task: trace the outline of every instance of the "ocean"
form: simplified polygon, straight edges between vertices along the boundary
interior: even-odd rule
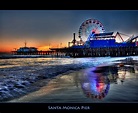
[[[138,84],[138,67],[137,63],[138,57],[136,56],[127,56],[129,57],[104,57],[82,58],[24,58],[4,59],[0,59],[0,98],[1,102],[22,102],[33,103],[31,102],[40,103],[83,103],[92,103],[115,102],[138,102],[138,88],[137,90]],[[128,60],[129,62],[123,62],[127,58]],[[135,62],[130,62],[129,60],[130,59]],[[123,63],[123,65],[119,65]]]

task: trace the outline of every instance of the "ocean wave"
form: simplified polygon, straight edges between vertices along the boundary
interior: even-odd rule
[[[126,59],[123,57],[114,58],[108,57],[96,57],[94,58],[36,58],[30,59],[32,58],[23,59],[25,58],[15,59],[10,59],[0,60],[0,64],[4,63],[2,62],[9,64],[9,63],[14,65],[11,67],[5,66],[4,68],[0,67],[0,101],[3,102],[25,94],[29,91],[28,88],[34,83],[40,80],[47,79],[51,79],[56,76],[60,74],[64,73],[71,70],[77,70],[92,67],[107,63],[109,64],[110,63],[115,60],[120,59]]]

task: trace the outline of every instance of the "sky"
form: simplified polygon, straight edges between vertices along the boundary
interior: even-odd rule
[[[133,35],[137,36],[138,34],[138,10],[0,10],[0,52],[8,52],[12,51],[16,48],[17,49],[24,46],[24,42],[26,41],[28,47],[35,47],[39,49],[37,50],[48,50],[49,47],[66,47],[68,46],[68,42],[72,41],[73,37],[73,33],[76,33],[76,40],[79,40],[78,35],[79,28],[82,23],[86,20],[92,18],[92,19],[96,19],[101,22],[105,30],[105,32],[120,32],[129,36]]]

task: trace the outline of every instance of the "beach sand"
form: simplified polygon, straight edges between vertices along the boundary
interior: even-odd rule
[[[7,102],[14,103],[111,103],[118,102],[122,103],[127,102],[138,102],[138,88],[137,90],[138,84],[138,70],[136,61],[135,64],[131,62],[127,63],[123,61],[117,61],[113,63],[115,64],[108,65],[104,64],[100,65],[97,67],[93,67],[76,71],[71,71],[61,74],[57,76],[52,79],[47,80],[42,80],[36,83],[36,87],[40,85],[40,89],[36,91],[30,93],[24,96],[9,101]]]

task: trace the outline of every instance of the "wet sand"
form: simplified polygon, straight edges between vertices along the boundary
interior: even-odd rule
[[[48,81],[44,81],[44,80],[40,81],[43,86],[46,82],[46,86],[45,86],[41,88],[37,91],[30,93],[20,98],[14,99],[7,102],[14,103],[105,103],[118,102],[122,103],[127,102],[138,102],[138,70],[137,65],[132,64],[118,65],[115,64],[110,66],[95,67],[84,69],[77,71],[68,72],[57,76],[53,78],[54,79]]]

